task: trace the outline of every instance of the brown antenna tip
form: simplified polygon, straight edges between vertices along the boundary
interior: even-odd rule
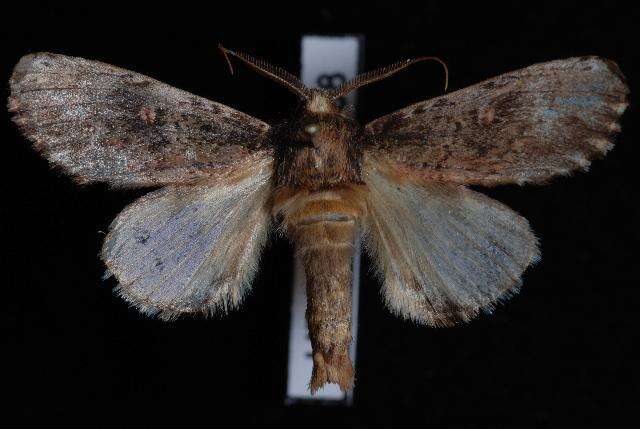
[[[219,42],[218,47],[219,51],[220,50],[226,61],[230,71],[231,76],[232,75],[234,74],[234,70],[231,62],[229,57],[229,53],[234,53],[224,47]]]
[[[437,57],[432,56],[428,57],[420,57],[412,62],[428,60],[439,62],[438,63],[443,67],[445,75],[445,79],[444,92],[446,92],[448,88],[449,80],[449,71],[447,66],[445,62],[439,58]]]

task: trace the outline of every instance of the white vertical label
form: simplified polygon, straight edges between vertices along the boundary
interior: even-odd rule
[[[300,261],[296,257],[295,266],[290,329],[287,394],[287,404],[300,400],[343,401],[351,403],[352,391],[344,395],[336,384],[330,384],[317,391],[315,395],[311,395],[308,388],[313,366],[310,342],[305,317],[306,302],[305,277]],[[358,75],[360,64],[361,38],[356,36],[304,36],[301,45],[301,80],[308,87],[334,88]],[[350,351],[351,359],[355,366],[355,360],[358,320],[360,255],[360,239],[357,239],[353,263],[352,294],[352,341]],[[356,96],[354,91],[346,97],[345,103],[355,106]]]

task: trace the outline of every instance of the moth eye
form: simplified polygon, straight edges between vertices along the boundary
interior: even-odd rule
[[[318,132],[319,128],[317,124],[312,124],[305,127],[305,132],[311,135],[312,135]]]

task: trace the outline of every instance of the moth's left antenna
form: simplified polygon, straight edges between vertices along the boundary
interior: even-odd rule
[[[304,99],[308,99],[310,95],[311,91],[300,82],[297,77],[278,67],[272,65],[263,60],[256,59],[246,54],[232,51],[219,44],[218,46],[225,58],[230,70],[230,74],[234,74],[234,70],[231,62],[229,56],[232,56],[240,60],[261,74],[281,84],[297,95]]]

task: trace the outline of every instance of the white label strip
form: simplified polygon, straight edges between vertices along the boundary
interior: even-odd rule
[[[313,364],[310,344],[305,316],[306,303],[305,276],[300,262],[296,259],[295,266],[290,331],[287,394],[287,404],[300,400],[344,401],[350,405],[353,392],[344,395],[336,384],[330,384],[311,395],[307,387],[311,376]],[[308,87],[336,87],[345,81],[354,78],[359,71],[360,64],[361,38],[354,36],[329,37],[325,36],[304,36],[301,45],[301,80]],[[359,298],[360,242],[358,238],[353,263],[352,296],[352,340],[350,352],[351,360],[355,365]],[[345,103],[355,106],[355,92],[346,97]]]

